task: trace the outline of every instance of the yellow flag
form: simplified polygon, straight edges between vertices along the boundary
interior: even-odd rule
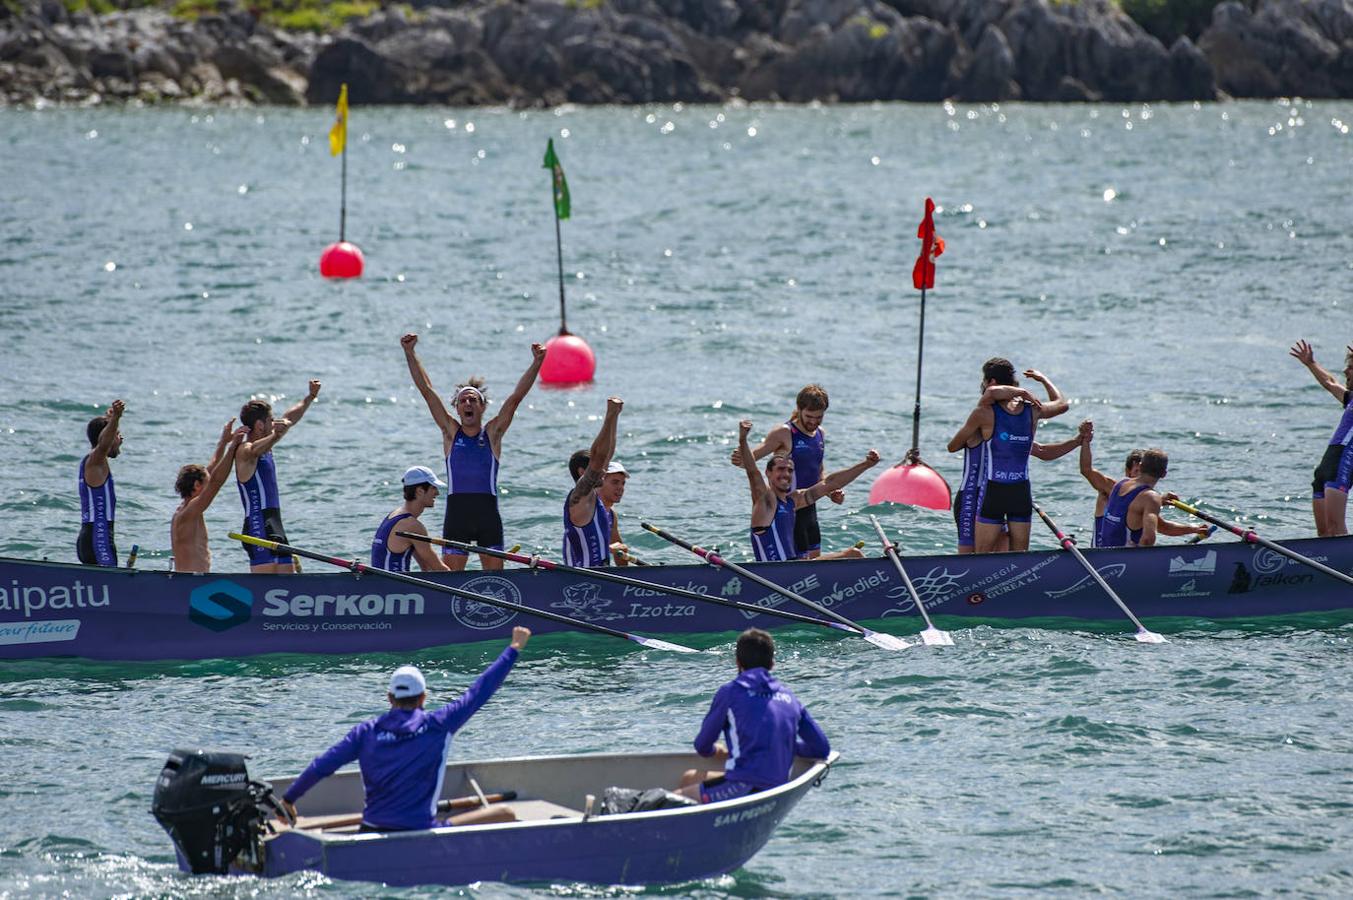
[[[344,152],[346,140],[348,113],[348,88],[345,82],[341,87],[336,109],[336,120],[329,133],[329,141],[332,156],[338,156]]]

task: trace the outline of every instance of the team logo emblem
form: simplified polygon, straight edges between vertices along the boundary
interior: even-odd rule
[[[1282,570],[1287,564],[1287,560],[1283,556],[1268,548],[1260,548],[1255,551],[1252,565],[1255,571],[1261,574],[1273,574]]]
[[[562,600],[551,604],[553,608],[564,610],[574,617],[587,621],[610,620],[622,618],[621,614],[609,610],[612,601],[600,597],[598,585],[593,584],[573,584],[562,591]]]
[[[231,581],[217,580],[194,589],[189,596],[189,619],[194,623],[215,632],[222,632],[247,622],[251,616],[253,597],[249,590]]]
[[[474,600],[465,600],[457,597],[452,600],[451,609],[453,618],[467,627],[479,630],[488,630],[496,628],[514,619],[517,612]],[[521,593],[513,583],[502,577],[483,575],[470,579],[462,585],[463,589],[495,599],[518,604],[522,603]]]

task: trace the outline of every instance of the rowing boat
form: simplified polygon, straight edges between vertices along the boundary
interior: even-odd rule
[[[501,804],[516,813],[517,822],[455,826],[394,833],[360,833],[355,824],[326,829],[306,825],[341,818],[362,808],[363,790],[359,771],[340,772],[320,782],[299,801],[297,826],[262,836],[258,846],[237,857],[231,872],[276,877],[310,869],[335,879],[380,882],[390,885],[461,885],[479,881],[635,885],[691,881],[717,876],[740,868],[766,844],[777,826],[811,788],[821,783],[840,754],[833,752],[827,760],[796,759],[788,783],[734,800],[638,813],[589,815],[586,797],[601,798],[608,786],[640,787],[675,786],[686,769],[708,767],[708,761],[690,753],[593,754],[453,763],[446,767],[440,796],[501,793],[514,798]],[[279,797],[294,779],[281,777],[267,782]],[[180,867],[193,871],[182,847],[175,841]],[[233,776],[217,774],[213,786]],[[171,764],[187,755],[177,750]],[[165,768],[171,779],[181,770]]]
[[[347,572],[321,572],[287,576],[238,573],[200,575],[146,570],[114,569],[0,558],[0,659],[65,656],[115,660],[202,659],[277,653],[344,653],[395,651],[502,638],[514,624],[526,624],[539,633],[567,630],[565,626],[480,603]],[[1130,549],[1091,549],[1083,552],[1142,619],[1169,617],[1223,621],[1353,610],[1353,588],[1263,547],[1240,541]],[[1122,615],[1074,558],[1059,549],[1004,554],[915,556],[903,558],[925,608],[953,625],[1038,619],[1041,626],[1115,620]],[[428,580],[628,631],[659,634],[739,631],[747,627],[780,628],[783,619],[665,595],[659,590],[606,584],[580,576],[523,567],[496,572],[429,573]],[[880,621],[889,632],[913,632],[922,625],[903,583],[887,558],[750,564],[752,570],[854,620]],[[794,610],[795,604],[734,574],[705,566],[651,566],[623,571],[642,580],[762,606]],[[1284,545],[1341,572],[1353,572],[1353,538],[1299,538]]]

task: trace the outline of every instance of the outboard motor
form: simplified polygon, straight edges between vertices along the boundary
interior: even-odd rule
[[[267,784],[249,781],[244,755],[200,750],[174,750],[168,759],[156,783],[151,812],[173,840],[181,857],[194,874],[226,874],[232,862],[242,855],[241,866],[256,871],[262,867],[262,839],[271,812],[285,816]]]

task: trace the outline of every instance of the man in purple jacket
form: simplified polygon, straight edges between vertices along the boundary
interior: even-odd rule
[[[724,771],[687,770],[681,780],[678,792],[703,803],[729,800],[786,783],[795,757],[824,758],[831,752],[827,737],[792,692],[769,673],[774,664],[774,641],[767,632],[755,628],[744,631],[737,640],[736,655],[739,676],[718,689],[693,745],[700,755],[725,760]],[[724,745],[714,743],[722,733]]]
[[[295,816],[295,802],[321,780],[356,759],[359,763],[365,792],[362,831],[399,831],[431,828],[443,824],[435,816],[452,735],[487,702],[506,677],[532,633],[526,627],[514,627],[511,643],[460,698],[431,713],[424,712],[425,682],[420,670],[412,666],[401,666],[393,673],[387,695],[391,710],[357,725],[340,741],[315,759],[282,795],[286,808]],[[455,825],[515,820],[514,814],[506,807],[486,807],[451,818],[448,823]]]

